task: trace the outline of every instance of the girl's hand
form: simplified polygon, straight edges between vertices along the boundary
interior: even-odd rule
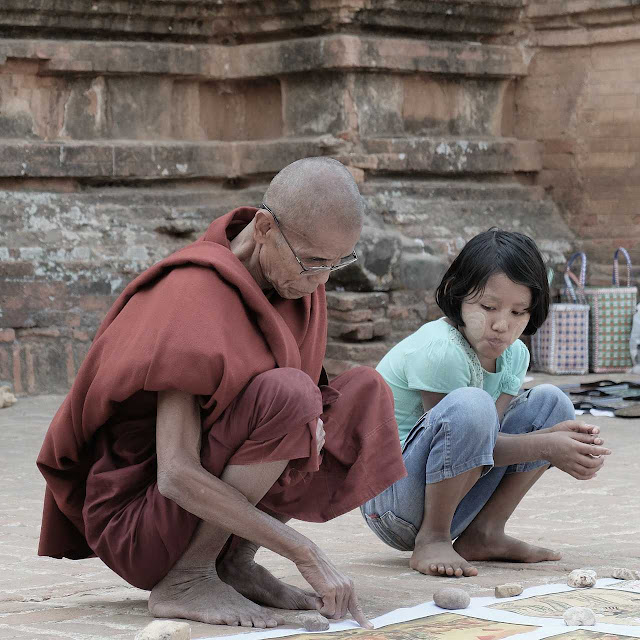
[[[549,429],[539,430],[539,432],[545,432],[549,433],[556,432],[570,432],[584,434],[593,436],[592,440],[587,442],[597,445],[601,445],[605,442],[599,435],[600,431],[599,427],[574,420],[571,420],[559,423]]]
[[[547,431],[542,449],[542,457],[558,468],[579,480],[587,480],[593,478],[601,468],[607,455],[611,455],[611,450],[596,444],[595,440],[602,440],[589,433],[585,433],[580,429],[575,429],[567,423],[561,423]],[[564,429],[560,425],[565,425]]]

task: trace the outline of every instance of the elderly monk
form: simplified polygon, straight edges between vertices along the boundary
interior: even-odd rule
[[[359,605],[352,582],[335,567],[317,545],[285,523],[290,517],[321,523],[357,507],[405,475],[389,389],[374,370],[361,367],[340,375],[328,386],[322,365],[328,335],[324,286],[331,272],[352,262],[363,222],[363,202],[350,173],[339,161],[309,157],[287,166],[271,182],[260,208],[240,207],[213,222],[203,237],[148,269],[125,288],[101,325],[70,392],[51,423],[37,462],[47,482],[39,554],[78,559],[95,555],[131,584],[151,591],[148,607],[154,616],[190,619],[215,624],[273,627],[283,619],[258,604],[289,609],[317,609],[330,618],[343,618],[348,610],[361,625],[370,626]],[[293,561],[314,592],[304,591],[282,583],[253,560],[259,545]]]

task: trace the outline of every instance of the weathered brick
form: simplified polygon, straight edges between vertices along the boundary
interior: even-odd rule
[[[9,328],[7,329],[0,329],[0,342],[5,342],[7,343],[15,341],[15,333],[14,329]]]
[[[392,329],[392,324],[390,320],[386,318],[382,318],[375,320],[371,323],[373,326],[373,338],[382,338],[387,336],[391,333]]]
[[[12,353],[10,347],[5,344],[0,344],[0,382],[5,383],[12,380]]]
[[[329,309],[334,309],[340,311],[350,311],[355,309],[372,308],[377,308],[385,306],[388,300],[388,295],[383,293],[367,293],[347,292],[327,291],[327,301]]]
[[[385,355],[388,350],[388,345],[383,342],[373,340],[365,343],[350,343],[329,341],[326,353],[327,358],[340,359],[366,364],[376,364]]]
[[[46,328],[41,328],[19,329],[17,332],[17,337],[21,340],[25,338],[39,337],[50,338],[57,338],[61,336],[61,330],[57,328],[51,327]]]
[[[543,154],[542,163],[544,168],[555,169],[569,169],[575,166],[576,158],[573,154],[565,153],[549,153],[547,154]]]
[[[341,359],[329,358],[325,358],[324,362],[324,366],[327,373],[330,379],[335,377],[353,368],[359,364],[357,363]]]
[[[329,307],[328,316],[331,320],[347,323],[358,323],[371,320],[373,317],[373,309],[369,308],[361,308],[350,311],[341,311],[331,307]]]
[[[329,323],[328,336],[343,339],[347,341],[365,341],[374,338],[374,326],[372,322],[356,323],[346,323],[333,321]]]

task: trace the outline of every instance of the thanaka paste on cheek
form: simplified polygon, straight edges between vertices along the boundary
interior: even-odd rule
[[[463,310],[461,313],[464,324],[464,332],[468,340],[475,342],[479,341],[484,336],[486,328],[486,316],[481,312],[475,311],[467,312]]]

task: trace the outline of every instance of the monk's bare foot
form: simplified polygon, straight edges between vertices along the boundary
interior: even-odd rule
[[[478,572],[476,568],[470,564],[454,550],[450,538],[446,538],[423,536],[417,536],[414,551],[410,560],[410,567],[415,570],[428,575],[437,575],[449,577],[477,576]]]
[[[255,602],[277,608],[293,610],[305,610],[318,609],[322,607],[322,600],[314,594],[308,593],[296,587],[286,584],[275,577],[266,569],[254,561],[254,557],[256,548],[250,544],[241,544],[227,552],[217,566],[218,574],[222,580],[244,596]]]
[[[482,532],[477,529],[467,528],[458,538],[454,545],[455,550],[468,561],[499,560],[511,562],[534,563],[546,561],[560,560],[561,554],[553,550],[532,545],[507,535],[502,531]]]
[[[284,622],[280,616],[276,616],[243,596],[221,580],[213,570],[207,572],[180,570],[174,568],[164,579],[155,586],[151,592],[148,605],[150,613],[155,617],[166,618],[181,618],[211,624],[222,624],[236,626],[264,628],[276,626]]]

